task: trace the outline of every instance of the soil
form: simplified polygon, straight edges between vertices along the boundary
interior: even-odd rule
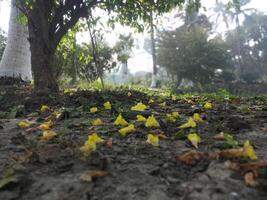
[[[0,110],[1,117],[0,122],[0,200],[111,200],[170,200],[174,199],[199,200],[265,200],[267,196],[267,171],[265,167],[257,171],[257,185],[250,187],[246,185],[243,178],[244,174],[240,171],[229,168],[229,163],[229,159],[220,158],[216,159],[203,158],[197,160],[193,163],[187,164],[177,159],[178,156],[195,149],[184,136],[188,133],[193,131],[198,133],[202,139],[197,151],[201,152],[210,153],[228,148],[223,141],[214,140],[213,136],[221,132],[229,133],[238,141],[241,147],[244,141],[249,140],[255,149],[259,160],[267,160],[267,97],[253,97],[249,98],[233,97],[229,99],[201,96],[183,97],[173,101],[170,97],[161,95],[156,91],[152,94],[135,91],[131,91],[132,96],[128,96],[128,90],[120,90],[99,92],[95,91],[83,91],[71,92],[57,96],[37,97],[31,96],[30,86],[14,86],[11,88],[1,87]],[[134,121],[138,113],[146,117],[153,113],[160,125],[160,130],[155,130],[165,136],[159,143],[159,148],[146,143],[147,135],[152,130],[145,127],[143,123]],[[41,140],[42,131],[36,128],[42,123],[46,121],[53,111],[57,111],[60,115],[54,122],[52,130],[58,133],[56,137],[46,142]],[[81,154],[80,148],[92,132],[96,132],[101,138],[110,143],[97,144],[97,149],[86,157]],[[136,123],[136,132],[123,137],[118,134],[119,127],[112,124],[120,112],[128,122]],[[193,130],[182,130],[177,128],[196,112],[205,120]],[[141,112],[131,111],[131,107],[141,101],[150,107],[146,110]],[[166,122],[165,115],[174,111],[178,111],[180,115],[176,122]],[[32,124],[30,129],[22,129],[18,127],[18,122],[28,119]],[[98,127],[92,127],[89,122],[97,118],[101,118],[105,124]],[[209,110],[203,109],[203,104],[206,100],[212,102],[213,108]],[[242,158],[237,158],[230,161],[237,163],[248,163],[253,162]],[[102,105],[109,100],[112,105],[112,110],[105,110]],[[44,104],[49,106],[49,111],[41,113],[39,108]],[[96,105],[99,110],[95,113],[90,113],[88,109]],[[100,174],[88,178],[87,174],[93,171]],[[161,102],[166,102],[166,106],[159,106]],[[155,103],[148,103],[152,97]],[[110,142],[112,137],[112,146]]]

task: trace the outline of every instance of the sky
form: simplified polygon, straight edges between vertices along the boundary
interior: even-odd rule
[[[144,71],[151,72],[152,70],[152,59],[150,55],[140,48],[141,49],[134,49],[132,54],[132,58],[130,58],[129,63],[129,68],[132,73],[134,73],[138,71]],[[10,4],[8,0],[4,0],[4,1],[0,3],[0,28],[6,32],[8,31],[8,25],[10,10]],[[267,0],[253,0],[246,6],[249,8],[255,8],[262,12],[266,12],[267,14]],[[112,44],[116,43],[115,42],[116,35],[119,33],[125,33],[129,32],[129,29],[124,27],[119,26],[115,29],[118,30],[112,32],[107,36],[107,40]],[[216,0],[202,0],[202,5],[207,8],[208,13],[211,13],[211,8],[213,7]],[[146,35],[140,34],[135,34],[135,39],[139,41],[139,42],[143,40],[143,38],[147,36]],[[79,36],[81,41],[89,41],[86,34],[84,34]],[[225,31],[225,27],[221,26],[220,28],[219,26],[219,31]],[[226,2],[229,0],[223,0],[222,1]],[[142,44],[138,46],[142,47]]]

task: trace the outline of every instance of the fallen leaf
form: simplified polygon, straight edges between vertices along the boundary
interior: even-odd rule
[[[106,145],[110,148],[112,148],[113,143],[113,139],[111,138],[110,138],[106,141]]]
[[[246,174],[245,172],[244,179],[246,186],[251,187],[255,187],[259,184],[258,183],[255,179],[255,176],[253,172],[247,172]]]
[[[80,175],[80,180],[87,182],[89,182],[94,181],[92,180],[98,177],[104,177],[110,175],[110,173],[106,171],[100,170],[89,170],[87,171],[86,171]]]
[[[204,158],[205,156],[205,154],[204,153],[193,150],[189,151],[181,155],[176,157],[177,160],[182,162],[188,165],[192,165],[196,163],[195,162],[200,160]]]

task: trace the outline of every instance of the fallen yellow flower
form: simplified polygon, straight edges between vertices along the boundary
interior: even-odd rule
[[[40,110],[42,113],[48,111],[50,108],[46,105],[42,105],[40,109]]]
[[[166,102],[162,102],[164,103],[160,103],[159,106],[164,107],[166,106]]]
[[[252,145],[251,146],[249,140],[248,140],[246,141],[245,142],[243,148],[243,156],[248,158],[252,160],[256,160],[258,159],[256,154]]]
[[[155,135],[151,134],[149,134],[148,133],[146,142],[154,146],[159,146],[159,137]]]
[[[96,143],[91,141],[86,141],[84,145],[80,148],[81,153],[85,156],[89,156],[92,152],[96,150]]]
[[[148,103],[151,103],[149,104],[154,103],[154,100],[152,99],[150,99]]]
[[[118,125],[127,126],[128,124],[128,122],[123,118],[121,114],[119,114],[119,115],[116,119],[114,123],[114,125]]]
[[[199,123],[203,122],[203,120],[199,115],[198,113],[194,113],[193,116],[194,121],[197,122],[201,122]]]
[[[176,101],[177,99],[175,95],[172,95],[171,98],[173,101]]]
[[[201,139],[199,135],[195,133],[192,133],[188,134],[187,138],[195,148],[198,148],[198,145],[201,141]]]
[[[136,130],[133,124],[132,124],[128,126],[119,130],[119,132],[122,136],[126,136],[127,134],[135,132]]]
[[[100,126],[104,124],[102,120],[99,118],[95,119],[93,122],[92,120],[92,125],[95,126]]]
[[[212,109],[212,104],[210,102],[206,102],[203,107],[206,109]]]
[[[145,105],[141,102],[131,108],[132,111],[143,111],[148,107]]]
[[[98,111],[98,108],[97,107],[93,107],[91,108],[90,109],[90,113],[94,113]]]
[[[179,112],[172,112],[171,114],[174,118],[178,118],[179,116]]]
[[[167,122],[171,122],[172,123],[176,122],[176,118],[171,114],[166,114],[166,118]]]
[[[147,119],[145,117],[141,115],[137,115],[136,117],[138,122],[146,122]]]
[[[54,138],[57,134],[56,132],[49,130],[45,130],[47,131],[43,131],[43,136],[42,134],[41,140],[48,141]]]
[[[182,129],[187,128],[192,128],[196,127],[196,124],[194,120],[192,120],[194,119],[190,117],[186,123],[178,127]]]
[[[111,108],[111,103],[108,101],[103,104],[106,110],[110,110]]]
[[[88,140],[89,142],[93,142],[97,144],[97,143],[101,143],[105,141],[100,137],[96,134],[98,133],[94,133],[88,136]]]
[[[151,117],[150,115],[146,121],[145,126],[148,127],[160,127],[160,126],[157,120],[155,119],[154,115],[151,115]]]
[[[19,127],[22,128],[27,128],[31,125],[27,122],[25,121],[20,121],[18,124]]]
[[[50,129],[53,124],[51,120],[50,120],[46,122],[45,122],[40,125],[39,124],[39,129],[43,130],[47,130]]]

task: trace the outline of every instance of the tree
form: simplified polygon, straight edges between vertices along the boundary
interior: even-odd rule
[[[1,60],[4,50],[6,46],[6,41],[7,39],[5,34],[0,28],[0,60]]]
[[[90,82],[95,81],[95,80],[104,76],[104,72],[108,71],[115,67],[112,55],[114,51],[103,39],[102,37],[96,37],[98,52],[98,62],[99,66],[94,63],[97,61],[93,58],[94,50],[92,43],[88,44],[84,43],[78,45],[75,40],[75,36],[73,31],[71,31],[65,36],[64,36],[58,47],[56,52],[54,72],[59,79],[59,75],[63,79],[71,77],[71,84],[73,83],[73,79],[77,79],[84,80]],[[75,54],[76,60],[75,64],[73,59]],[[98,69],[100,65],[101,70]],[[73,66],[74,64],[76,68]]]
[[[121,66],[122,76],[124,76],[120,78],[124,79],[127,79],[128,77],[128,60],[130,59],[134,42],[134,39],[133,39],[131,34],[127,35],[124,35],[120,34],[119,37],[119,41],[116,43],[114,48],[117,55],[117,61],[121,63],[122,68]]]
[[[237,30],[229,31],[228,30],[226,40],[229,46],[229,50],[231,53],[232,59],[236,65],[240,63],[241,64],[240,79],[248,83],[251,83],[263,80],[267,72],[266,68],[267,54],[267,26],[266,19],[267,21],[267,16],[259,13],[253,13],[245,18],[243,25],[239,29],[240,34],[238,36],[235,34]],[[239,61],[236,59],[236,55],[238,55],[238,48],[235,42],[236,41],[236,37],[238,37],[240,42],[240,48],[242,49]]]
[[[231,70],[231,60],[229,55],[227,51],[227,47],[223,41],[216,39],[212,40],[208,40],[209,35],[207,29],[197,25],[194,26],[194,29],[190,29],[185,25],[180,27],[173,31],[165,31],[161,32],[159,36],[158,47],[158,62],[160,66],[165,68],[168,73],[173,75],[176,80],[176,85],[179,86],[183,78],[191,81],[201,89],[203,85],[210,84],[215,76],[216,69],[220,69],[224,72]]]
[[[21,24],[22,23],[18,21],[20,13],[18,9],[14,5],[16,0],[11,0],[11,12],[10,16],[7,43],[5,50],[4,50],[0,65],[0,76],[19,77],[25,80],[31,80],[32,76],[31,74],[30,51],[30,46],[28,40],[27,41],[28,35],[28,31],[26,26]]]
[[[109,14],[116,13],[116,17],[110,18],[115,22],[120,22],[127,25],[131,25],[138,28],[142,28],[138,20],[148,21],[150,16],[148,12],[152,10],[160,14],[169,10],[175,6],[182,4],[185,0],[160,0],[155,2],[148,0],[141,1],[123,0],[105,0],[101,1],[95,0],[75,0],[77,1],[69,0],[22,0],[17,0],[17,5],[27,18],[29,31],[29,38],[31,49],[31,58],[32,70],[34,81],[35,91],[52,92],[58,92],[58,84],[54,74],[53,73],[53,64],[55,52],[58,45],[63,36],[67,33],[67,31],[75,25],[80,18],[86,18],[92,10],[99,8],[108,12]],[[199,0],[195,0],[199,5]]]

